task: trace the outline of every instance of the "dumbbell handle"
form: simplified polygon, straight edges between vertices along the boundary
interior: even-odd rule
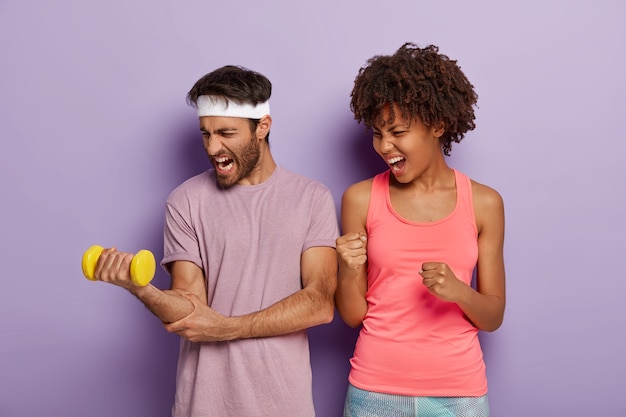
[[[153,279],[156,269],[156,264],[154,256],[149,250],[141,250],[132,257],[130,268],[130,273],[131,279],[135,285],[143,287],[147,285]],[[94,245],[85,251],[82,258],[82,267],[83,273],[88,280],[95,280],[95,269],[99,258],[104,248],[98,245]]]

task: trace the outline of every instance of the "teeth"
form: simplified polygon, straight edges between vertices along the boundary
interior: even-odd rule
[[[223,157],[215,157],[214,159],[215,163],[219,165],[221,170],[226,171],[230,170],[234,166],[234,162],[231,157],[225,156],[221,156]]]
[[[394,164],[404,159],[403,157],[395,157],[388,160],[389,165],[390,164]]]

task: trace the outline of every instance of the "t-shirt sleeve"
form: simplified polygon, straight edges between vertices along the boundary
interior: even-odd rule
[[[336,240],[339,235],[337,213],[332,195],[326,187],[319,186],[314,194],[314,197],[311,202],[311,220],[306,240],[303,247],[303,251],[316,246],[326,246],[336,248]]]
[[[203,268],[200,254],[198,237],[194,229],[191,224],[191,214],[189,209],[184,210],[179,207],[189,207],[189,204],[176,204],[176,200],[170,197],[166,203],[164,233],[164,256],[160,264],[170,273],[170,264],[175,261],[187,261],[192,262],[201,268]]]

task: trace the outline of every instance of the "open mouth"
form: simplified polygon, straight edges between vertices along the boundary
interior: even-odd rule
[[[387,160],[388,165],[390,166],[393,171],[398,171],[402,169],[404,167],[405,163],[405,158],[400,156],[398,156]]]
[[[229,157],[224,156],[220,157],[214,158],[215,164],[216,167],[219,172],[224,173],[229,171],[233,168],[234,164],[234,160]]]

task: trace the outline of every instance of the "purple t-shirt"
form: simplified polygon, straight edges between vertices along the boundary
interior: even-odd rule
[[[302,252],[314,246],[334,247],[338,232],[336,212],[332,196],[327,188],[320,183],[277,167],[271,177],[260,185],[244,186],[237,185],[225,190],[217,187],[212,169],[191,178],[170,193],[166,203],[163,267],[174,261],[191,261],[205,271],[208,302],[211,308],[226,316],[239,316],[264,309],[301,289],[300,260]],[[247,417],[311,417],[315,415],[312,397],[312,385],[308,342],[306,330],[283,336],[212,343],[194,343],[181,339],[173,417]]]

